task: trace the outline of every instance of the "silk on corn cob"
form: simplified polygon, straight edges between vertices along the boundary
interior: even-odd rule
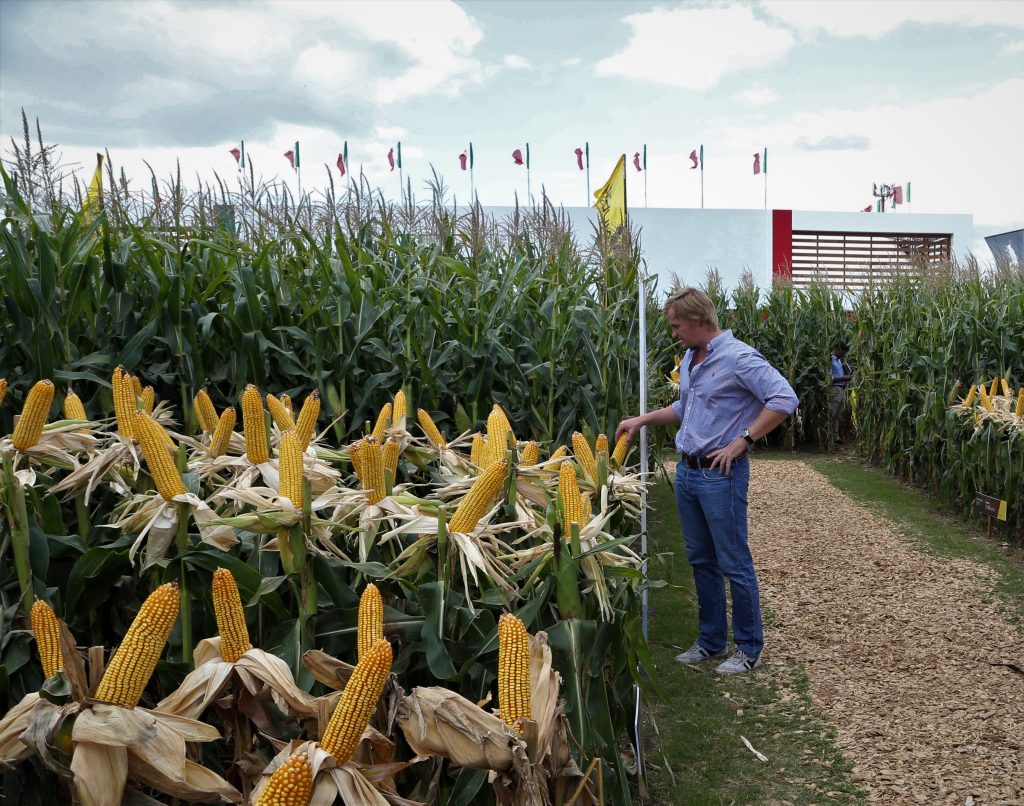
[[[244,612],[235,578],[228,569],[221,567],[214,570],[211,589],[218,631],[221,639],[220,648],[223,659],[230,663],[236,663],[251,646]]]
[[[54,384],[49,380],[39,380],[32,386],[27,396],[19,419],[12,434],[12,443],[14,448],[20,451],[26,450],[36,445],[39,440],[48,417],[54,394]]]
[[[472,533],[479,521],[490,508],[505,482],[508,472],[508,460],[502,459],[485,469],[474,482],[470,490],[460,502],[448,526],[449,531],[463,533]]]
[[[530,667],[530,638],[522,621],[511,613],[505,613],[499,618],[498,627],[499,648],[498,653],[498,695],[499,713],[504,722],[522,734],[523,729],[521,724],[516,724],[519,719],[532,719]]]
[[[384,689],[392,665],[392,650],[388,640],[381,639],[376,642],[358,662],[347,683],[320,742],[321,747],[331,753],[340,765],[348,761],[354,752]]]

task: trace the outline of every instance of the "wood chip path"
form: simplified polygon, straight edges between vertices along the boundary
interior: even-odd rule
[[[764,606],[773,618],[766,629],[766,666],[769,671],[791,661],[805,668],[810,680],[812,701],[837,732],[838,745],[851,762],[872,803],[982,804],[1024,804],[1024,676],[1003,663],[1024,668],[1024,635],[1002,618],[986,593],[992,589],[994,572],[974,562],[929,555],[918,549],[883,518],[853,501],[807,464],[799,461],[755,461],[750,486],[750,542],[758,568]]]

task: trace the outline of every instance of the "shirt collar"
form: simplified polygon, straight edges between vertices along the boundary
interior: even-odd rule
[[[708,352],[712,352],[720,346],[733,338],[733,335],[731,329],[729,330],[725,330],[708,342],[707,349]]]

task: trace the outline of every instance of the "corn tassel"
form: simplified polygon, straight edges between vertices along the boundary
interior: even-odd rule
[[[278,427],[281,431],[294,430],[295,424],[291,414],[278,398],[271,394],[266,395],[267,408]]]
[[[299,444],[299,440],[294,431],[288,431],[282,436],[279,447],[279,492],[281,497],[288,499],[297,510],[301,510],[304,504],[303,497],[303,479],[304,475],[303,454]]]
[[[312,767],[305,753],[298,753],[289,757],[270,777],[254,806],[308,806],[312,788]]]
[[[211,441],[209,450],[211,456],[215,458],[224,454],[227,450],[232,433],[236,423],[236,412],[234,407],[228,407],[222,413],[217,422]]]
[[[31,610],[31,621],[32,629],[36,642],[45,678],[49,678],[64,668],[64,663],[61,646],[59,622],[56,615],[48,603],[40,599],[36,599]]]
[[[177,619],[180,605],[179,589],[176,583],[165,583],[150,594],[143,604],[110,662],[96,691],[95,698],[131,709],[137,705],[157,663]]]
[[[622,467],[628,454],[630,438],[627,431],[617,441],[612,456],[613,463],[618,466]]]
[[[381,639],[376,642],[358,662],[347,683],[320,742],[321,747],[332,754],[340,765],[348,761],[354,752],[382,693],[390,672],[392,661],[392,650],[388,641]]]
[[[180,473],[168,449],[166,431],[147,414],[140,411],[134,414],[133,430],[140,445],[148,468],[160,495],[167,501],[173,500],[176,496],[185,494],[186,490]]]
[[[567,540],[571,534],[571,523],[577,523],[581,529],[585,524],[583,499],[578,484],[575,468],[572,462],[566,461],[561,463],[559,474],[559,492],[562,499],[563,525],[563,533]]]
[[[529,441],[524,446],[520,455],[520,465],[526,467],[538,464],[539,452],[538,442],[534,441]]]
[[[364,439],[364,446],[360,454],[363,471],[362,485],[367,491],[367,499],[370,504],[375,504],[382,500],[386,495],[381,446],[373,436]]]
[[[208,394],[205,389],[200,389],[198,393],[194,396],[193,405],[194,411],[202,431],[212,434],[215,430],[218,424],[218,418],[216,414],[216,410]]]
[[[573,451],[584,472],[592,482],[597,483],[598,479],[598,469],[596,460],[588,442],[580,432],[575,432],[572,436],[572,441]]]
[[[112,376],[112,393],[118,430],[122,437],[129,440],[134,437],[133,424],[134,413],[137,409],[132,382],[122,366],[118,365],[115,369]]]
[[[483,516],[490,508],[505,482],[508,472],[508,461],[503,459],[494,463],[480,474],[468,492],[460,502],[448,526],[450,532],[472,533]]]
[[[379,442],[382,442],[390,425],[392,414],[392,403],[387,401],[380,411],[371,435]]]
[[[296,435],[300,448],[304,452],[308,446],[314,434],[321,407],[320,393],[315,389],[305,400],[298,416],[295,428]]]
[[[403,389],[399,389],[394,398],[392,417],[393,428],[404,430],[408,412],[408,405],[406,396]]]
[[[532,719],[530,667],[530,637],[522,621],[511,613],[505,613],[499,618],[498,627],[499,648],[498,653],[498,695],[499,713],[504,722],[522,734],[523,729],[521,724],[516,724],[519,719]]]
[[[236,581],[233,575],[228,569],[221,567],[214,571],[211,589],[216,621],[221,640],[220,647],[222,658],[229,663],[236,663],[251,646],[245,616]]]
[[[53,383],[49,380],[39,380],[32,386],[26,398],[20,417],[12,435],[12,443],[14,448],[21,451],[31,448],[37,444],[42,434],[43,428],[47,421],[55,390]]]
[[[372,583],[368,583],[365,588],[360,598],[358,613],[357,652],[357,661],[361,661],[378,641],[384,638],[383,605],[381,596],[377,587]]]
[[[428,412],[423,409],[417,409],[417,415],[418,421],[424,433],[427,437],[437,448],[444,449],[446,446],[446,442],[443,436]]]
[[[242,398],[243,429],[246,445],[246,455],[250,463],[257,465],[269,461],[269,451],[262,399],[258,390],[254,385],[248,384],[245,389]]]
[[[8,388],[8,384],[6,378],[0,378],[0,403],[2,403],[5,397]]]
[[[82,420],[84,421],[88,419],[82,402],[78,395],[69,387],[66,394],[63,404],[64,414],[66,419],[75,420]]]

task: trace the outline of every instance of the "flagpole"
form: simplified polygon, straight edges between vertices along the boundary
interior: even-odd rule
[[[701,209],[705,208],[704,207],[704,175],[703,152],[703,145],[700,146],[700,177],[701,199]]]
[[[762,166],[764,177],[764,209],[767,210],[768,181],[767,174],[767,147],[765,147],[764,152],[763,164]]]
[[[587,194],[585,204],[586,208],[590,206],[592,198],[591,193],[590,173],[589,150],[589,143],[588,140],[585,144],[586,168],[586,174]]]
[[[399,140],[397,146],[397,162],[399,170],[400,184],[400,192],[399,197],[400,203],[404,203],[405,184],[404,183],[404,172],[401,157],[401,145]]]
[[[469,163],[470,185],[470,207],[472,208],[475,203],[474,177],[473,156],[473,152],[472,141],[469,144]]]
[[[526,162],[528,185],[528,197],[527,201],[530,207],[534,207],[533,202],[531,186],[530,167],[530,151],[529,144],[527,141],[526,146]]]

